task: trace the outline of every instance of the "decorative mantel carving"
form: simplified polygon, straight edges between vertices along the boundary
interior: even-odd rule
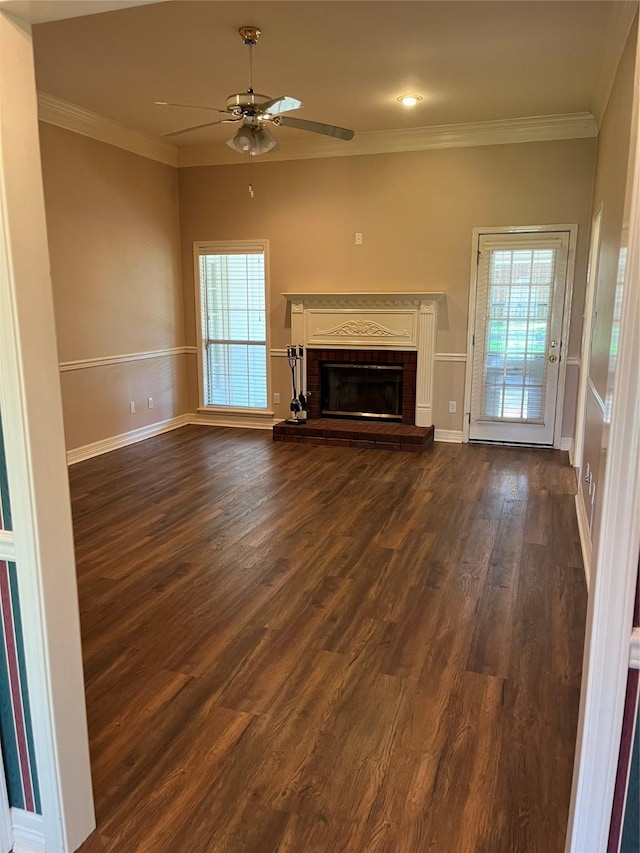
[[[306,348],[367,349],[414,351],[418,352],[416,387],[416,426],[428,426],[432,425],[432,396],[435,353],[436,311],[438,301],[445,297],[443,292],[410,292],[284,293],[285,298],[291,303],[291,325],[292,343],[303,344]]]
[[[389,337],[399,334],[391,329],[385,327],[380,324],[370,320],[364,320],[360,319],[345,322],[330,329],[323,330],[319,328],[314,329],[314,335],[325,336],[344,336],[367,337]],[[407,337],[410,334],[404,328],[400,334]]]

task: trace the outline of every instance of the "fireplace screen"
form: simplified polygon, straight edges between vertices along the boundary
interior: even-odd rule
[[[402,421],[402,401],[403,369],[401,365],[379,365],[343,363],[324,363],[321,370],[321,414],[325,417],[364,418]]]

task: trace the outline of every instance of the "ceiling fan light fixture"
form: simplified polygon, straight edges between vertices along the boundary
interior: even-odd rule
[[[418,95],[404,95],[398,97],[397,100],[403,105],[407,107],[413,107],[419,102],[423,100],[422,96]]]
[[[255,156],[267,153],[275,149],[278,144],[273,135],[266,129],[260,126],[242,125],[238,130],[232,139],[228,140],[227,145],[238,153],[249,153]]]
[[[253,145],[253,128],[247,125],[243,125],[238,130],[234,136],[226,143],[229,147],[239,153],[246,153],[252,151]]]
[[[253,147],[251,151],[252,155],[258,155],[267,153],[275,149],[278,145],[278,144],[274,136],[264,127],[253,128]]]

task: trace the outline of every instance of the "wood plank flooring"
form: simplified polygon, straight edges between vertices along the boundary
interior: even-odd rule
[[[564,452],[437,444],[423,455],[271,442],[271,433],[192,426],[74,465],[70,470],[91,750],[98,828],[81,848],[82,853],[130,852],[173,853],[551,853],[563,851],[576,730],[586,598],[574,504],[575,479]]]

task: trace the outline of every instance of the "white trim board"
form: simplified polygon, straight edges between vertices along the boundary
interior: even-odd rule
[[[191,422],[189,415],[181,415],[174,418],[141,427],[137,429],[101,440],[67,451],[67,464],[71,465],[94,457],[138,442],[143,440],[186,425]]]
[[[46,853],[46,844],[44,830],[44,821],[42,816],[12,807],[10,811],[14,840],[13,853]]]
[[[446,443],[462,443],[463,439],[463,435],[461,430],[454,430],[440,429],[436,428],[434,431],[434,441]]]
[[[435,362],[455,362],[466,363],[467,359],[467,353],[451,353],[437,352],[435,355]]]
[[[261,158],[262,162],[403,152],[450,148],[596,137],[598,129],[592,113],[582,112],[425,127],[361,132],[346,146],[343,141],[308,138]],[[38,92],[39,120],[171,166],[184,167],[215,165],[242,165],[244,161],[222,144],[179,147],[168,141],[135,129],[47,93]]]
[[[59,367],[60,372],[65,372],[112,365],[137,361],[184,354],[196,354],[196,347],[182,346],[180,347],[168,348],[150,351],[144,351],[133,353],[121,354],[110,356],[99,357],[60,362]]]
[[[37,92],[39,120],[156,161],[174,167],[178,166],[178,147],[172,143],[126,126],[79,106],[43,92]]]
[[[637,413],[640,407],[640,376],[638,370],[638,353],[640,349],[640,251],[640,119],[636,97],[634,104],[625,206],[629,211],[628,249],[610,427],[608,432],[606,469],[600,495],[602,509],[597,550],[593,556],[592,575],[587,614],[585,650],[572,789],[566,846],[567,853],[580,853],[587,850],[607,850],[628,676],[630,644],[640,548],[640,436],[637,427]],[[637,52],[633,87],[636,93],[640,82],[640,57]]]
[[[281,420],[270,413],[262,416],[252,413],[199,412],[185,414],[113,436],[79,447],[67,451],[67,464],[72,465],[103,454],[188,425],[202,425],[220,427],[260,429],[272,429],[273,425]]]
[[[597,125],[591,113],[579,113],[526,117],[521,118],[392,130],[361,132],[347,145],[342,141],[325,138],[321,140],[310,139],[291,143],[276,152],[262,157],[262,162],[407,152],[440,149],[597,137]],[[180,147],[178,154],[179,168],[212,165],[241,165],[241,161],[225,145],[218,145]]]
[[[592,546],[589,522],[589,517],[580,488],[575,497],[577,521],[583,561],[586,586],[588,592],[590,585],[592,554]]]
[[[590,393],[598,408],[603,419],[603,421],[606,417],[606,405],[595,386],[590,376],[587,381],[587,389]]]

